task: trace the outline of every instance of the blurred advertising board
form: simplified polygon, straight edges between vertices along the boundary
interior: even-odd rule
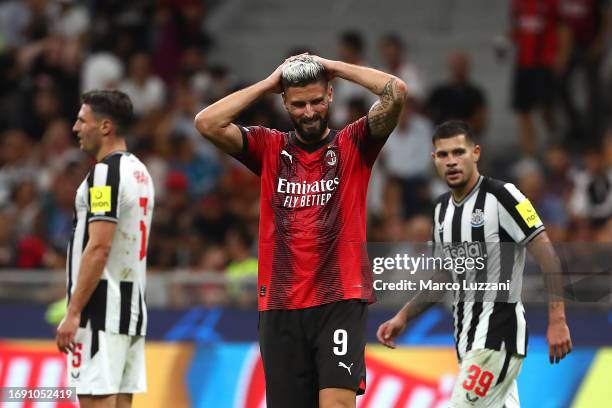
[[[135,396],[134,407],[197,407],[265,408],[265,385],[262,365],[257,343],[180,343],[149,341],[146,348],[148,383],[148,393]],[[401,347],[396,350],[388,350],[378,345],[369,344],[367,350],[367,393],[358,398],[358,408],[439,408],[447,406],[458,369],[455,351],[453,347]],[[608,385],[612,374],[612,348],[577,348],[560,365],[549,366],[547,349],[536,343],[530,350],[519,377],[519,390],[522,408],[586,408],[607,406],[612,399],[612,388]],[[0,387],[17,386],[30,387],[57,386],[66,386],[65,357],[57,351],[52,341],[6,340],[0,342]],[[0,408],[13,407],[33,408],[38,406],[66,408],[76,405],[65,403],[37,405],[33,403],[11,404],[0,402]]]

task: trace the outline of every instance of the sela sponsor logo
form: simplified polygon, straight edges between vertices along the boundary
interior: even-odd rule
[[[449,243],[443,245],[443,252],[447,258],[484,258],[486,252],[483,248],[484,243],[478,242],[464,242],[460,243]]]
[[[277,193],[286,194],[282,205],[287,208],[298,208],[319,205],[324,205],[331,199],[332,193],[336,190],[340,179],[336,177],[332,179],[324,179],[312,182],[293,182],[283,178],[278,178]]]

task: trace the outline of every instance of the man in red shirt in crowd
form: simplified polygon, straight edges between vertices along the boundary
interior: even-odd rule
[[[588,144],[595,146],[599,142],[604,130],[603,118],[604,114],[604,96],[602,91],[601,66],[607,50],[610,24],[609,0],[561,0],[560,7],[561,17],[568,27],[571,35],[571,49],[568,63],[563,73],[561,88],[564,108],[568,115],[570,127],[569,131],[573,144],[577,146]],[[575,75],[582,68],[585,77],[581,84],[587,96],[585,109],[581,109],[573,94]]]
[[[559,78],[567,62],[569,50],[569,30],[562,22],[560,17],[558,0],[513,0],[511,7],[511,26],[510,37],[516,47],[516,63],[513,84],[513,108],[518,113],[520,132],[520,144],[523,152],[532,155],[537,153],[537,140],[534,121],[532,115],[537,108],[541,108],[541,113],[548,132],[556,130],[556,125],[552,107],[560,95],[556,94]]]
[[[406,84],[396,77],[374,69],[304,54],[288,59],[266,79],[226,97],[198,113],[194,122],[198,131],[222,150],[238,159],[261,178],[258,284],[260,345],[266,380],[267,407],[356,407],[356,395],[365,392],[365,339],[367,304],[374,301],[371,272],[366,251],[366,193],[372,166],[385,141],[396,125],[407,95]],[[333,94],[330,82],[335,76],[361,85],[380,97],[365,116],[338,131],[329,129],[328,121]],[[232,123],[239,113],[260,98],[269,93],[280,93],[295,130],[288,133],[262,127],[242,127]]]

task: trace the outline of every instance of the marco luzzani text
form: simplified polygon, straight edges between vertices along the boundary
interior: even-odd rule
[[[381,275],[386,271],[395,271],[413,275],[419,272],[432,272],[436,270],[443,270],[462,275],[466,273],[477,273],[486,269],[486,255],[473,257],[438,257],[421,255],[413,256],[406,254],[397,254],[390,257],[376,257],[372,259],[372,270],[375,275]],[[491,291],[510,290],[510,279],[503,282],[476,282],[463,279],[457,282],[437,282],[430,279],[411,280],[405,279],[392,282],[386,282],[382,279],[374,279],[373,286],[376,291],[416,291],[421,290],[438,291],[454,291],[458,290],[471,291]]]

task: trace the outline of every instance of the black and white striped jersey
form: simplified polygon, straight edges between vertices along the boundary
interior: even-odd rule
[[[505,350],[526,356],[528,335],[523,306],[520,299],[526,254],[526,244],[545,228],[528,199],[512,184],[482,176],[469,194],[459,203],[455,202],[450,192],[440,196],[434,208],[433,237],[437,254],[447,257],[467,254],[484,258],[484,268],[467,270],[463,273],[451,272],[454,282],[460,283],[460,290],[456,291],[453,309],[455,326],[453,330],[459,359],[469,350],[481,349]],[[497,283],[510,281],[509,290],[490,291],[485,294],[479,291],[463,291],[464,286],[469,286],[469,282],[486,282]]]
[[[145,301],[146,273],[146,254],[154,204],[154,187],[150,176],[144,164],[135,156],[126,152],[114,152],[98,162],[78,188],[76,193],[72,237],[68,248],[67,267],[67,292],[69,300],[76,286],[83,252],[89,239],[88,223],[99,221],[113,222],[117,224],[112,243],[110,254],[99,283],[81,314],[81,327],[86,327],[89,322],[92,329],[131,335],[145,335],[147,326],[147,313]]]

